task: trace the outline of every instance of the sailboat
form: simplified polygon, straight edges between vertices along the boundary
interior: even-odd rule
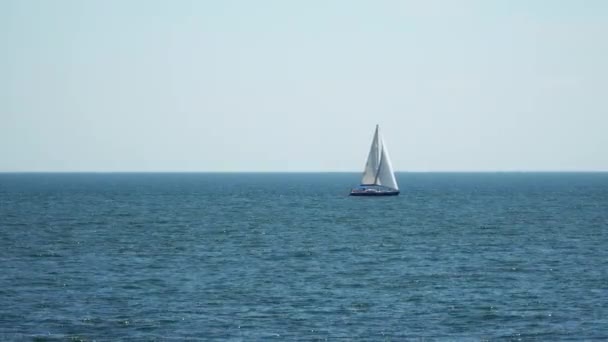
[[[399,190],[386,146],[380,134],[378,124],[376,127],[369,154],[367,160],[362,178],[361,185],[351,190],[350,195],[353,196],[392,196],[400,194]]]

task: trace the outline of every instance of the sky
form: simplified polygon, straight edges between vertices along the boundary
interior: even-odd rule
[[[379,123],[396,171],[608,171],[608,1],[598,0],[402,0],[213,1],[103,0],[0,0],[0,171],[189,171],[363,171],[375,125]]]

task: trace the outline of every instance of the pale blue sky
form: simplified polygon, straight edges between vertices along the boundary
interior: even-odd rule
[[[608,1],[504,0],[456,1],[160,1],[0,0],[0,171],[362,171],[375,124],[381,124],[396,170],[412,171],[608,170]]]

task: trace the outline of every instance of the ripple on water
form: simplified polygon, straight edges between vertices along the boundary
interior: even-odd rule
[[[608,294],[608,174],[588,174],[399,174],[403,195],[389,199],[361,199],[344,196],[357,179],[355,174],[94,174],[86,175],[0,174],[0,268],[0,340],[177,340],[204,338],[215,340],[402,340],[408,338],[459,340],[607,340]]]

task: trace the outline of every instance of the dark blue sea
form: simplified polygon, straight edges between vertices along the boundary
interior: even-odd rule
[[[453,340],[553,341],[558,340],[608,340],[608,173],[401,173],[397,176],[403,193],[398,197],[372,198],[347,196],[351,186],[358,185],[359,173],[281,174],[146,173],[0,174],[0,340],[145,341],[217,340],[243,341],[326,340],[352,341]]]

